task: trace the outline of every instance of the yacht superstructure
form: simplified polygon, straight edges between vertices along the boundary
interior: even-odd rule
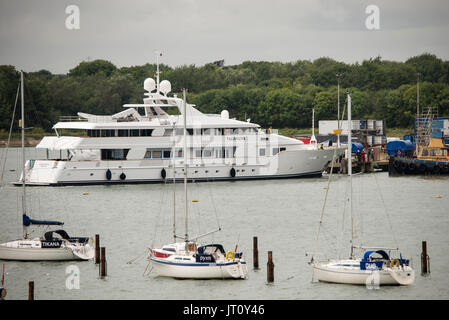
[[[183,118],[182,99],[171,93],[171,83],[166,80],[156,82],[151,77],[144,81],[145,97],[142,104],[124,104],[124,111],[108,116],[100,116],[79,112],[77,118],[58,122],[54,126],[57,136],[47,136],[42,139],[37,148],[46,149],[47,159],[29,160],[26,165],[25,182],[31,185],[64,185],[87,184],[168,182],[183,179],[184,157],[182,153],[186,152],[187,166],[189,181],[257,179],[320,176],[332,158],[334,150],[318,150],[315,145],[306,145],[301,141],[261,130],[259,125],[246,121],[230,119],[228,111],[224,110],[219,114],[205,114],[196,109],[193,104],[186,104],[187,124],[187,148],[184,152]],[[79,131],[79,136],[65,136],[58,134],[64,130]],[[49,153],[58,154],[57,158],[50,158]],[[342,148],[337,154],[344,152]]]

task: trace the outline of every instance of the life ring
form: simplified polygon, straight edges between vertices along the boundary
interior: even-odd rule
[[[107,180],[111,180],[112,176],[111,170],[109,168],[106,172],[106,178]]]
[[[126,179],[126,175],[122,172],[120,176],[121,181],[122,180],[125,180]]]
[[[163,168],[161,171],[161,175],[162,179],[164,179],[165,181],[166,175],[166,170]]]
[[[390,266],[393,267],[395,266],[400,267],[400,263],[399,259],[395,259],[391,260]]]
[[[234,258],[234,253],[231,251],[227,251],[226,254],[226,260],[227,258],[228,260],[230,255],[232,257],[230,258],[232,261]]]
[[[233,168],[231,168],[230,173],[231,177],[233,177],[234,178],[236,174],[236,170]]]

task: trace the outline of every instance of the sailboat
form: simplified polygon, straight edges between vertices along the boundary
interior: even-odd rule
[[[45,232],[44,237],[31,238],[27,228],[34,226],[61,226],[65,223],[59,221],[39,220],[33,219],[28,216],[26,212],[26,190],[25,177],[22,177],[22,211],[23,239],[15,240],[0,244],[0,260],[7,260],[31,261],[62,260],[86,260],[94,258],[94,249],[90,246],[88,237],[70,237],[67,232],[61,229]],[[20,123],[22,136],[22,162],[25,167],[24,136],[25,127],[24,116],[24,87],[23,72],[21,72],[21,102],[22,106],[21,111],[22,114]]]
[[[246,279],[248,273],[246,263],[242,256],[242,252],[237,252],[237,245],[234,251],[225,251],[221,244],[210,244],[198,246],[197,239],[221,230],[220,228],[192,238],[189,237],[188,232],[187,182],[186,143],[187,139],[186,134],[187,130],[186,121],[186,90],[184,89],[183,93],[184,99],[183,103],[184,117],[184,190],[185,233],[182,242],[176,242],[176,239],[182,237],[177,236],[175,230],[173,230],[174,238],[175,242],[165,245],[160,248],[150,248],[150,255],[149,259],[154,271],[160,276],[171,277],[181,279]]]
[[[378,285],[411,285],[414,281],[414,271],[408,259],[403,259],[401,253],[397,259],[390,256],[392,251],[398,251],[398,248],[354,246],[354,232],[352,232],[351,247],[350,255],[349,259],[338,259],[321,262],[315,262],[312,254],[311,264],[313,269],[313,275],[318,281],[345,284],[352,284],[367,285],[371,284]],[[352,223],[354,223],[354,219],[352,217],[352,160],[351,154],[352,150],[351,117],[351,97],[349,93],[347,94],[348,112],[348,163],[349,189],[348,206]],[[354,249],[366,250],[362,257],[357,258],[354,254]],[[354,230],[354,224],[351,229]]]

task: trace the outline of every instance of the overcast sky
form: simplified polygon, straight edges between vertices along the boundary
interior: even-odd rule
[[[155,63],[155,50],[163,51],[162,62],[173,67],[193,64],[200,65],[224,58],[226,65],[238,64],[246,60],[259,61],[295,61],[299,59],[313,60],[323,56],[350,63],[380,56],[384,59],[400,61],[425,52],[430,52],[445,60],[449,60],[449,0],[443,0],[389,0],[269,0],[130,0],[126,1],[82,0],[0,0],[0,64],[10,64],[26,71],[48,70],[54,73],[66,73],[83,60],[104,59],[111,61],[118,67]],[[77,5],[80,11],[80,30],[70,30],[66,28],[66,8],[70,5]],[[380,30],[368,30],[365,23],[369,15],[364,12],[368,5],[379,6]]]

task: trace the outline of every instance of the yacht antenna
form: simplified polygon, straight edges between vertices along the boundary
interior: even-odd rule
[[[159,61],[159,57],[162,56],[162,52],[160,51],[156,51],[157,55],[157,63],[156,80],[156,88],[158,93],[159,93],[160,85],[160,78]]]

